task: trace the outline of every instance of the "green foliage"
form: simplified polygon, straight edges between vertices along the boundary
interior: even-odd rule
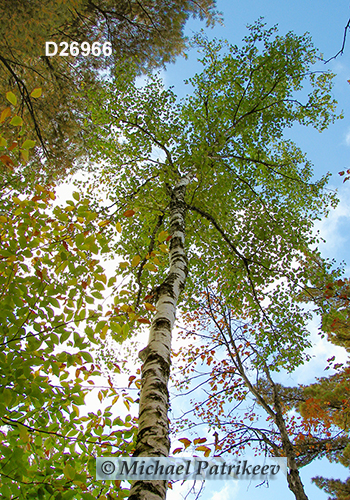
[[[134,65],[126,76],[123,60],[111,83],[86,88],[92,124],[88,142],[93,183],[81,182],[85,196],[76,191],[64,207],[53,205],[53,187],[37,185],[36,192],[25,192],[22,176],[14,177],[16,156],[4,154],[1,161],[5,165],[0,212],[2,246],[0,266],[2,340],[1,371],[3,396],[0,409],[3,426],[1,452],[9,464],[1,483],[3,495],[49,498],[54,487],[56,498],[88,498],[96,494],[91,459],[95,453],[132,453],[134,425],[130,416],[112,421],[109,407],[103,412],[80,417],[78,408],[83,405],[88,377],[102,373],[94,361],[94,350],[107,338],[121,342],[152,319],[159,286],[167,274],[169,243],[168,224],[172,188],[184,175],[190,180],[186,196],[186,246],[190,272],[180,308],[191,312],[196,309],[198,296],[209,285],[215,284],[216,290],[236,317],[249,318],[257,351],[269,370],[292,369],[306,360],[305,349],[309,344],[306,324],[310,315],[294,302],[295,286],[307,287],[311,275],[305,255],[316,241],[312,223],[327,211],[334,198],[323,191],[328,178],[312,183],[312,167],[298,147],[284,137],[287,128],[298,122],[322,130],[336,118],[331,91],[332,74],[325,73],[315,78],[311,70],[316,53],[308,37],[280,36],[258,23],[251,28],[242,49],[196,37],[202,55],[203,71],[192,79],[193,94],[180,103],[171,90],[166,90],[157,76],[151,77],[142,89],[133,83],[139,68]],[[6,103],[1,147],[8,154],[7,136],[23,126],[10,123],[22,96],[11,90]],[[107,280],[99,256],[111,253],[121,259],[116,275]],[[32,137],[22,135],[13,152],[32,150]],[[114,296],[107,313],[100,302],[107,288]],[[295,98],[305,82],[312,88],[304,103]],[[119,397],[111,384],[99,392],[98,398]],[[41,100],[39,86],[34,81],[30,88],[32,97]],[[107,428],[118,425],[123,429],[109,433]],[[124,397],[128,411],[132,401]],[[17,448],[16,461],[9,456]]]
[[[135,427],[130,415],[125,419],[113,417],[112,406],[121,395],[128,409],[133,400],[118,393],[113,384],[111,371],[108,386],[95,392],[101,402],[113,398],[112,403],[87,414],[85,398],[95,388],[96,378],[101,376],[101,368],[96,362],[96,348],[113,326],[112,322],[101,332],[100,323],[107,324],[100,300],[102,291],[108,288],[107,279],[100,261],[101,255],[109,251],[109,240],[104,229],[106,225],[90,207],[88,201],[77,193],[62,207],[52,203],[55,198],[54,189],[37,185],[34,193],[23,195],[12,187],[11,176],[7,175],[1,184],[0,221],[0,334],[1,349],[0,356],[0,454],[2,462],[0,474],[0,493],[2,498],[91,499],[101,492],[101,485],[95,482],[95,456],[116,452],[128,454],[132,451]],[[125,338],[124,325],[125,317],[121,317],[120,332],[111,334],[118,339]],[[107,493],[112,485],[106,485],[102,490]],[[112,433],[111,428],[116,426],[121,429]]]
[[[322,477],[313,478],[313,482],[320,488],[324,490],[329,495],[328,500],[350,500],[350,480],[349,478],[344,482],[338,479],[326,479]]]
[[[304,302],[315,304],[322,319],[320,330],[321,336],[327,334],[328,339],[334,344],[349,350],[350,346],[349,328],[350,324],[350,313],[349,309],[350,291],[350,279],[343,276],[344,273],[342,268],[334,268],[334,262],[324,262],[316,251],[307,255],[307,264],[310,274],[310,283],[302,292],[298,294],[297,299]]]
[[[292,34],[281,37],[257,23],[250,31],[242,48],[227,46],[221,42],[210,42],[200,35],[196,40],[201,52],[203,71],[191,79],[194,93],[179,103],[171,90],[166,90],[157,76],[150,78],[142,89],[134,85],[132,73],[128,78],[118,78],[99,93],[90,92],[92,120],[99,126],[99,136],[91,139],[91,149],[95,151],[95,159],[104,162],[100,173],[107,184],[102,193],[111,203],[112,213],[120,221],[125,220],[120,238],[114,246],[114,251],[123,257],[120,273],[128,282],[129,306],[137,311],[147,302],[157,298],[157,289],[166,276],[166,263],[160,259],[162,232],[167,231],[172,188],[183,175],[190,179],[186,196],[186,247],[189,260],[189,273],[180,308],[195,314],[201,292],[207,287],[213,287],[233,317],[250,323],[249,340],[253,353],[249,355],[250,365],[268,374],[281,369],[291,371],[309,358],[304,350],[310,346],[307,325],[311,315],[295,301],[296,289],[306,289],[312,277],[307,256],[317,239],[313,232],[313,222],[325,214],[337,199],[325,192],[327,177],[313,183],[311,164],[297,146],[286,138],[286,129],[296,123],[313,126],[321,131],[336,119],[334,100],[331,94],[332,76],[329,72],[315,77],[311,70],[316,53],[308,37],[298,37]],[[297,460],[308,462],[327,449],[325,443],[320,448],[316,438],[306,438],[301,427],[292,420],[283,421],[283,405],[277,397],[268,413],[279,420],[280,441],[265,439],[276,454],[289,449],[293,468],[297,474]],[[215,415],[227,401],[224,396],[216,409],[214,399],[198,404],[199,414]],[[222,393],[239,401],[247,397],[239,379],[232,389],[235,394]],[[312,91],[302,100],[298,97],[306,83]],[[245,437],[252,423],[241,422],[241,432]],[[243,444],[228,440],[226,450]],[[269,407],[269,393],[260,401]],[[272,381],[267,385],[269,391],[278,390]],[[208,445],[196,450],[211,453]],[[213,395],[218,391],[213,374]],[[248,356],[243,344],[241,356]],[[203,362],[211,360],[209,350]],[[289,430],[292,442],[284,438]],[[308,446],[314,447],[311,454],[306,451]]]
[[[121,218],[127,208],[137,213],[127,220],[120,239],[114,248],[127,261],[129,256],[140,255],[139,265],[129,267],[124,263],[124,273],[133,276],[127,287],[134,296],[135,304],[161,282],[165,275],[165,264],[145,263],[152,259],[152,251],[163,253],[156,240],[159,232],[166,228],[170,200],[169,189],[179,177],[186,175],[191,179],[187,196],[187,245],[190,267],[187,285],[186,308],[191,307],[191,300],[205,285],[216,282],[228,305],[241,315],[249,315],[255,324],[260,324],[257,341],[274,368],[296,366],[303,358],[302,351],[308,344],[305,323],[309,316],[292,300],[295,286],[306,286],[308,277],[304,266],[292,265],[316,240],[312,233],[313,221],[326,212],[333,199],[323,191],[327,178],[311,183],[312,167],[295,144],[284,138],[284,131],[295,122],[312,125],[321,130],[335,119],[335,104],[330,92],[333,75],[326,73],[315,79],[312,73],[308,79],[313,89],[303,104],[294,97],[308,76],[315,57],[315,51],[308,37],[298,37],[292,34],[281,37],[257,23],[246,38],[243,48],[226,46],[220,42],[208,42],[201,36],[196,39],[202,54],[203,72],[191,79],[194,93],[179,104],[172,91],[164,89],[160,80],[155,76],[142,88],[135,87],[132,74],[108,84],[101,93],[90,92],[92,120],[100,127],[98,138],[92,139],[91,148],[95,148],[97,158],[104,160],[102,175],[108,184],[105,193],[113,205],[114,214]]]

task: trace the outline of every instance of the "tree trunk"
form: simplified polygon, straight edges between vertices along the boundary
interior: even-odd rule
[[[170,448],[169,423],[167,414],[169,405],[168,383],[171,363],[171,336],[175,318],[177,302],[180,294],[184,287],[188,270],[187,257],[184,249],[185,237],[185,205],[184,200],[188,178],[181,178],[171,193],[170,214],[170,267],[168,275],[162,284],[157,288],[156,299],[156,312],[151,325],[148,346],[138,354],[143,362],[142,371],[142,381],[139,408],[138,433],[134,456],[154,457],[159,456],[168,457]],[[167,481],[139,481],[134,482],[131,488],[129,500],[164,500],[166,496]]]
[[[290,440],[283,416],[282,408],[278,391],[276,386],[272,381],[271,377],[269,375],[269,380],[272,386],[275,412],[275,422],[279,430],[282,442],[283,451],[287,458],[287,465],[289,469],[287,473],[287,479],[289,488],[295,496],[296,500],[309,500],[305,492],[304,488],[295,459],[296,457],[293,445]]]
[[[294,463],[295,467],[291,466],[288,459],[288,464],[289,470],[287,474],[287,478],[289,489],[294,493],[296,500],[308,500],[308,496],[306,494],[304,490],[303,484],[300,477],[298,468],[295,464],[295,460]]]

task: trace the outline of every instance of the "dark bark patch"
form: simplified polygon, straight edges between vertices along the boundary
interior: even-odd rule
[[[173,237],[171,240],[170,246],[170,250],[172,250],[175,246],[175,248],[178,247],[183,248],[183,242],[181,237]]]
[[[170,358],[168,363],[160,356],[155,353],[153,353],[148,356],[142,368],[142,373],[144,377],[148,376],[152,376],[157,377],[157,372],[154,368],[154,366],[148,366],[149,363],[154,363],[152,362],[156,361],[159,367],[158,369],[161,373],[162,371],[163,376],[168,376],[170,371]]]
[[[133,489],[137,491],[127,498],[130,500],[140,500],[145,498],[144,492],[147,491],[155,495],[159,496],[159,498],[163,498],[164,490],[166,487],[166,481],[162,481],[162,484],[157,487],[154,482],[148,481],[136,481],[133,486]]]
[[[160,318],[156,320],[155,319],[154,326],[157,329],[165,329],[170,330],[171,328],[171,324],[169,320],[164,318]]]

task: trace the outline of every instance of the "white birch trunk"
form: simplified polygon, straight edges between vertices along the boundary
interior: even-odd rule
[[[143,362],[142,371],[142,381],[140,397],[137,443],[134,456],[145,456],[152,457],[169,455],[170,446],[168,412],[169,403],[168,384],[171,361],[171,337],[175,318],[177,302],[180,294],[184,287],[188,269],[187,259],[184,247],[185,239],[185,206],[184,199],[187,185],[189,181],[186,177],[180,180],[172,191],[170,209],[170,268],[167,277],[157,290],[156,303],[156,313],[151,324],[149,340],[147,347],[141,351],[139,355]],[[133,482],[130,493],[129,500],[164,500],[166,496],[167,481],[140,481]]]

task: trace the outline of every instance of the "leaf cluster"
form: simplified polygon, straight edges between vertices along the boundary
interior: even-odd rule
[[[96,361],[96,349],[109,330],[121,340],[125,320],[122,316],[119,334],[113,332],[107,324],[101,303],[103,291],[109,286],[99,256],[109,251],[107,234],[104,230],[106,223],[91,208],[86,200],[76,192],[64,207],[54,203],[55,197],[54,186],[46,187],[37,184],[34,191],[25,195],[14,188],[8,177],[1,185],[0,218],[0,341],[1,345],[0,362],[0,433],[1,437],[0,450],[2,465],[0,473],[0,490],[2,498],[82,499],[89,500],[95,498],[94,491],[102,489],[95,481],[95,456],[115,452],[128,453],[132,450],[135,426],[130,415],[124,419],[113,416],[112,405],[121,397],[129,410],[133,400],[125,393],[120,394],[109,377],[109,385],[99,390],[95,386],[102,369]],[[111,399],[112,403],[93,412],[85,412],[86,396],[94,391],[100,402]],[[110,429],[116,426],[120,428],[112,433]],[[107,485],[104,491],[108,492],[111,486]],[[120,495],[126,492],[120,488]]]

